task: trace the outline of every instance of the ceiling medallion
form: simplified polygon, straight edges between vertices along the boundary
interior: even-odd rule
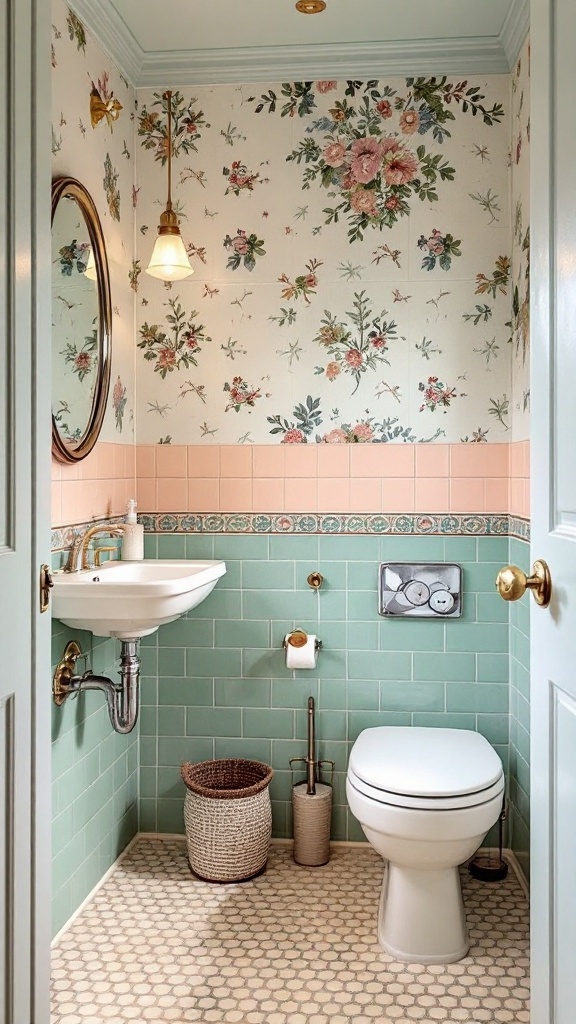
[[[301,13],[308,14],[313,14],[322,12],[326,7],[325,0],[297,0],[295,5],[297,10]]]

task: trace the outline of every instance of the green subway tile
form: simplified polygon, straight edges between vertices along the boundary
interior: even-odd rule
[[[333,740],[322,740],[318,745],[318,758],[321,760],[334,761],[336,769],[342,772],[346,772],[348,759],[348,743],[344,740],[339,741]],[[324,781],[330,782],[330,771],[327,767],[323,776]]]
[[[366,842],[366,837],[360,824],[349,809],[347,812],[347,826],[346,839],[350,842]]]
[[[476,538],[470,537],[444,537],[444,560],[457,563],[466,562],[474,562],[477,558],[477,553]]]
[[[467,681],[473,681],[475,677],[475,655],[471,653],[453,653],[445,654],[432,652],[427,654],[421,653],[415,653],[413,657],[414,663],[413,671],[415,680],[433,680],[448,681],[452,680]]]
[[[214,684],[214,702],[215,706],[232,707],[269,707],[271,703],[271,683],[269,679],[248,679],[237,678],[235,679],[215,679]]]
[[[147,736],[157,736],[157,711],[156,707],[140,707],[139,718],[140,734],[142,737]]]
[[[240,590],[233,590],[219,589],[217,584],[215,588],[197,608],[188,613],[189,619],[193,618],[196,611],[198,612],[198,617],[227,618],[237,619],[241,617],[241,611],[242,599]]]
[[[192,736],[177,738],[158,737],[158,765],[180,766],[183,762],[189,761],[194,763],[213,759],[213,742],[211,738]]]
[[[156,676],[158,671],[158,651],[157,647],[140,648],[140,668],[141,676]]]
[[[432,728],[441,728],[475,730],[476,717],[473,713],[463,714],[459,714],[442,712],[434,713],[427,713],[415,712],[412,717],[412,722],[413,726]]]
[[[477,560],[480,562],[500,562],[502,566],[507,564],[509,557],[509,537],[479,537],[477,540]]]
[[[311,670],[306,669],[296,670],[295,673],[296,678],[303,678],[313,674],[318,678],[340,679],[344,680],[346,677],[346,665],[347,655],[345,650],[335,651],[328,648],[319,652],[316,668]]]
[[[159,706],[213,706],[213,692],[214,686],[212,678],[166,678],[159,681],[158,690]]]
[[[348,563],[348,586],[349,590],[371,591],[376,595],[378,586],[378,562],[356,562],[352,561]]]
[[[380,685],[379,680],[349,680],[347,683],[347,706],[348,710],[360,710],[377,711],[380,706]]]
[[[249,708],[242,711],[242,736],[247,737],[254,737],[266,739],[290,739],[294,737],[294,714],[293,710],[267,709],[259,709]]]
[[[446,649],[450,652],[458,651],[508,653],[509,644],[508,640],[509,634],[508,624],[485,623],[463,624],[459,623],[446,632]]]
[[[374,592],[362,591],[350,592],[348,596],[348,622],[356,621],[379,622],[380,618],[378,611],[378,603],[376,594]]]
[[[158,803],[157,812],[157,828],[160,833],[177,834],[185,834],[185,829],[183,815],[183,800],[164,799],[163,801]],[[184,854],[184,845],[183,847],[183,856]]]
[[[302,740],[275,739],[271,743],[271,754],[270,763],[274,769],[284,770],[288,769],[290,758],[300,758],[306,755],[305,745]]]
[[[517,630],[513,628],[510,632],[510,655],[514,658],[522,665],[529,670],[530,664],[530,643],[529,639]]]
[[[467,562],[462,564],[467,589],[477,592],[483,592],[494,593],[497,574],[502,567],[502,563],[499,561],[495,562]]]
[[[321,563],[326,563],[332,561],[365,561],[377,563],[379,559],[379,538],[366,536],[332,535],[321,535],[319,539],[319,551]]]
[[[146,798],[139,801],[139,830],[142,832],[157,832],[157,822],[156,811],[157,805],[155,799],[150,799]]]
[[[446,708],[449,711],[461,712],[508,713],[508,686],[499,684],[486,684],[459,682],[446,684]]]
[[[476,729],[480,733],[493,744],[504,744],[508,743],[509,737],[509,722],[508,715],[504,714],[478,714],[476,717]]]
[[[115,738],[114,734],[110,733],[99,746],[99,770],[100,774],[108,769],[113,764],[116,759]]]
[[[287,820],[287,803],[283,801],[272,801],[271,805],[272,815],[272,834],[274,838],[287,838],[289,834]]]
[[[270,785],[270,795],[272,800],[291,801],[292,797],[292,772],[288,771],[276,771]]]
[[[157,553],[158,559],[186,559],[186,538],[184,534],[167,535],[162,534],[158,536]]]
[[[348,739],[353,742],[363,730],[376,727],[385,726],[411,726],[411,717],[410,713],[378,711],[380,712],[362,711],[352,711],[347,714],[348,728]]]
[[[481,593],[477,595],[477,616],[479,622],[490,622],[494,623],[501,622],[507,622],[509,614],[509,605],[497,594]]]
[[[72,896],[70,884],[59,891],[53,893],[51,909],[52,921],[52,935],[56,935],[64,926],[67,923],[76,907],[72,904]]]
[[[242,566],[242,585],[244,590],[253,589],[262,591],[273,590],[287,590],[294,589],[294,561],[278,562],[261,561],[243,561]]]
[[[271,740],[253,737],[225,737],[214,739],[214,757],[219,758],[245,758],[262,762],[266,764],[271,764]]]
[[[157,740],[156,735],[152,736],[141,736],[139,744],[140,748],[140,765],[151,766],[156,765],[157,759]]]
[[[288,679],[292,677],[292,670],[287,668],[283,649],[272,650],[256,649],[257,650],[243,649],[241,653],[242,657],[242,673],[229,673],[233,675],[240,674],[245,678],[284,678]]]
[[[348,656],[349,666],[349,679],[378,679],[382,680],[391,679],[410,679],[412,674],[412,654],[405,652],[377,652],[351,651]]]
[[[209,559],[214,559],[214,538],[210,535],[202,535],[195,534],[186,536],[186,558],[190,560]]]
[[[272,707],[285,708],[306,708],[308,697],[311,696],[318,700],[319,685],[316,678],[305,678],[303,676],[299,678],[284,680],[272,679],[271,701]]]
[[[218,708],[189,708],[187,714],[187,724],[186,735],[191,736],[206,736],[210,737],[223,736],[241,736],[241,708]]]
[[[510,663],[508,654],[491,654],[486,653],[477,655],[476,678],[478,682],[509,682]]]
[[[324,577],[324,581],[318,595],[321,602],[324,595],[331,590],[345,590],[347,586],[347,563],[343,561],[333,561],[331,562],[324,562],[318,567]],[[303,585],[306,580],[310,568],[308,562],[296,562],[296,581],[297,587]]]
[[[396,561],[414,562],[415,560],[428,561],[444,561],[444,538],[433,536],[383,536],[381,540],[381,561],[385,562]]]
[[[245,621],[223,620],[215,620],[215,639],[214,646],[218,648],[233,647],[268,648],[270,644],[270,626],[267,620],[258,621],[254,620]]]
[[[275,535],[269,538],[270,550],[270,560],[301,560],[314,562],[309,571],[315,570],[319,555],[319,539],[317,535],[307,536],[291,536]]]
[[[400,619],[385,618],[379,624],[379,635],[380,651],[444,651],[445,626],[443,622],[430,621],[413,619],[404,621]]]
[[[243,608],[243,618],[260,620],[271,619],[285,621],[287,625],[294,619],[294,613],[297,612],[302,619],[315,619],[317,608],[317,595],[310,590],[298,594],[297,604],[294,591],[244,591],[242,600]],[[216,617],[240,618],[239,612],[226,615],[217,615]]]
[[[144,559],[157,559],[157,547],[158,535],[145,533],[144,536]]]
[[[528,762],[524,759],[518,751],[514,751],[515,755],[514,760],[514,777],[517,779],[518,783],[527,795],[530,795],[530,770]],[[511,756],[513,748],[510,749]],[[512,766],[511,768],[511,775],[512,773]]]
[[[162,647],[158,648],[158,675],[161,677],[177,677],[185,675],[185,649],[180,647]]]
[[[318,703],[318,707],[324,710],[331,709],[346,709],[347,705],[347,688],[345,679],[321,679],[320,684]]]
[[[364,650],[377,651],[379,643],[379,623],[374,621],[370,622],[349,622],[347,635],[349,650]]]
[[[160,627],[158,633],[158,647],[168,648],[181,647],[185,647],[190,644],[189,637],[193,622],[184,616],[174,621]]]
[[[346,620],[347,616],[347,590],[328,590],[320,594],[318,608],[320,623],[323,620]]]
[[[330,835],[333,841],[346,841],[347,837],[347,808],[343,806],[333,805],[332,810]]]
[[[183,803],[186,792],[186,787],[183,781],[179,770],[174,767],[161,767],[158,771],[158,799],[179,799]]]
[[[318,710],[315,717],[317,741],[330,740],[345,740],[347,724],[346,710]],[[296,729],[295,736],[303,741],[307,740],[308,730],[308,718],[306,710],[296,711]]]
[[[175,707],[159,706],[158,711],[158,736],[165,736],[183,737],[185,734],[185,707]]]
[[[237,590],[241,589],[241,580],[242,562],[233,560],[226,560],[226,573],[218,579],[218,588],[226,590]]]
[[[518,721],[527,732],[530,733],[530,704],[520,693],[516,693],[516,716]]]
[[[530,737],[528,732],[517,722],[516,733],[516,746],[519,753],[526,763],[530,765]]]
[[[322,655],[327,649],[335,651],[346,651],[348,647],[347,637],[348,625],[345,620],[332,620],[324,619],[315,623],[303,621],[298,624],[308,633],[315,634],[322,642],[323,646],[322,651],[319,655],[319,661],[322,661]]]
[[[516,538],[510,538],[510,551],[509,558],[510,562],[519,565],[527,573],[530,568],[530,546],[529,542],[523,541]]]
[[[528,701],[530,700],[530,674],[527,668],[521,664],[512,656],[510,662],[511,680],[511,684],[518,689],[519,693]]]
[[[187,672],[190,678],[199,677],[236,677],[241,675],[241,668],[242,652],[238,649],[224,649],[196,648],[187,650]]]
[[[142,767],[140,771],[140,794],[141,798],[155,798],[157,790],[157,769],[152,767]]]
[[[444,684],[440,682],[425,681],[419,682],[401,682],[389,681],[380,683],[380,708],[385,711],[444,711],[445,696],[444,691]]]
[[[74,834],[73,817],[72,806],[70,805],[60,814],[53,816],[52,823],[52,840],[51,855],[53,859],[59,852],[72,841]]]
[[[206,619],[199,617],[187,619],[186,644],[187,649],[194,648],[205,647],[210,648],[215,646],[214,629],[214,619]]]
[[[267,560],[269,553],[269,538],[265,536],[237,535],[215,535],[214,540],[214,559],[258,559]]]
[[[510,620],[511,626],[520,630],[526,637],[530,637],[530,606],[528,602],[531,599],[527,596],[523,599],[514,603],[510,608]]]

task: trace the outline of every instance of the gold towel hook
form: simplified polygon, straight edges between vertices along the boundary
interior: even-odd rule
[[[318,590],[322,585],[324,581],[323,575],[318,571],[314,571],[309,574],[307,578],[307,582],[312,589]]]

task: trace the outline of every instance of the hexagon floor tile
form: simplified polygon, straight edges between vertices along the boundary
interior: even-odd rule
[[[53,949],[52,1024],[123,1024],[127,1022],[229,1022],[233,1024],[355,1024],[437,1022],[528,1024],[529,925],[526,900],[513,871],[504,883],[479,883],[463,872],[466,909],[472,944],[469,956],[456,964],[437,966],[399,963],[383,952],[376,941],[376,918],[382,870],[382,860],[371,849],[335,847],[330,863],[322,868],[303,868],[293,862],[290,848],[273,846],[265,875],[242,885],[209,885],[190,875],[183,842],[139,840]]]

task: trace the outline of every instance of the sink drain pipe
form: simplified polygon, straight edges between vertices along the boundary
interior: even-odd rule
[[[111,724],[116,732],[126,734],[132,731],[137,722],[139,706],[139,678],[140,672],[139,639],[121,640],[120,681],[115,681],[105,676],[96,675],[89,668],[81,675],[76,673],[76,662],[87,657],[76,642],[72,641],[68,643],[54,675],[53,684],[53,697],[56,704],[60,707],[68,697],[89,690],[99,690],[105,693]]]

